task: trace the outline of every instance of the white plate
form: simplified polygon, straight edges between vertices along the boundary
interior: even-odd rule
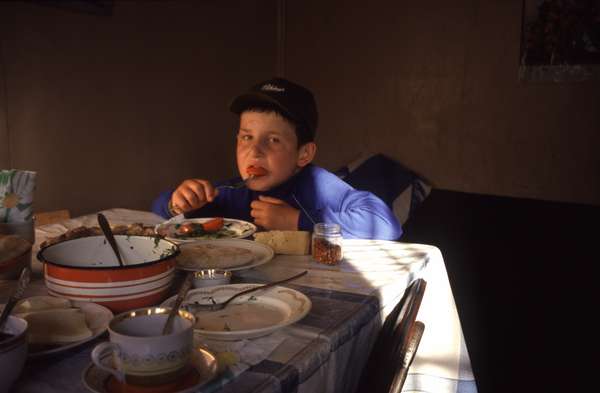
[[[274,251],[270,246],[250,240],[238,239],[214,239],[212,240],[197,240],[192,243],[197,244],[210,244],[216,246],[222,245],[223,246],[243,248],[251,251],[254,257],[251,261],[241,265],[227,268],[205,266],[200,264],[196,266],[186,266],[178,264],[176,265],[178,269],[190,271],[196,271],[206,269],[214,269],[234,271],[252,268],[269,262],[274,256]],[[186,244],[193,244],[189,242],[180,246],[181,255],[185,252]]]
[[[256,232],[257,228],[254,224],[246,221],[228,218],[224,218],[224,228],[234,232],[232,235],[222,235],[221,237],[217,237],[219,233],[200,236],[192,237],[175,237],[175,231],[177,226],[186,223],[204,223],[215,218],[198,218],[186,219],[183,214],[181,214],[155,226],[155,232],[169,240],[179,244],[204,239],[231,238],[247,238]]]
[[[179,385],[172,389],[172,383],[162,389],[160,385],[148,387],[148,391],[157,392],[181,393],[198,392],[199,388],[215,378],[218,372],[218,365],[216,357],[210,352],[202,348],[197,348],[192,354],[193,371],[197,372],[196,380],[191,380],[190,375],[183,376],[179,381]],[[115,381],[110,373],[99,368],[92,363],[82,372],[82,379],[84,386],[92,392],[101,393],[113,393],[113,391],[119,391],[122,386]],[[112,358],[112,354],[108,353],[100,360],[104,363],[109,363]],[[145,390],[142,386],[134,390],[142,392]],[[113,387],[118,389],[111,389]]]
[[[92,336],[83,340],[78,341],[62,345],[50,345],[42,347],[37,351],[33,345],[29,345],[29,350],[28,354],[29,358],[35,358],[62,352],[81,345],[93,340],[106,332],[110,321],[114,315],[109,309],[101,305],[95,303],[79,301],[71,301],[72,307],[81,309],[85,315],[86,323],[92,332]]]
[[[260,290],[236,298],[221,311],[201,311],[195,313],[197,320],[194,329],[196,333],[209,339],[224,340],[238,340],[263,336],[300,320],[310,311],[312,304],[309,298],[302,293],[293,289],[281,286],[275,286],[264,290]],[[197,302],[201,304],[212,304],[212,301],[219,303],[224,301],[233,295],[244,290],[264,284],[232,284],[226,285],[195,289],[190,291],[182,304],[187,304]],[[176,295],[162,302],[161,306],[168,307],[175,301]]]

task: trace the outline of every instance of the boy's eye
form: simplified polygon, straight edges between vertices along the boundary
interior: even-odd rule
[[[247,141],[251,140],[251,135],[245,134],[238,134],[238,138],[243,141]]]
[[[269,140],[271,143],[279,143],[280,141],[281,140],[277,137],[270,137]]]

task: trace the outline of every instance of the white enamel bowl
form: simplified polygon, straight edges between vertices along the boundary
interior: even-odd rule
[[[170,241],[149,236],[138,236],[116,235],[115,238],[125,266],[120,266],[112,249],[103,236],[92,236],[69,240],[47,246],[38,252],[38,259],[44,263],[44,276],[49,295],[67,298],[74,300],[94,302],[105,306],[116,313],[157,304],[164,300],[168,293],[173,281],[175,270],[175,258],[179,253],[179,247]]]

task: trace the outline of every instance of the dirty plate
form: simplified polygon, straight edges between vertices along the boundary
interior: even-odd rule
[[[310,299],[302,293],[293,289],[281,286],[275,286],[240,296],[234,300],[221,311],[200,311],[195,313],[197,320],[194,329],[196,333],[209,339],[224,340],[238,340],[263,336],[298,321],[308,314],[312,305]],[[191,303],[207,304],[220,303],[237,293],[263,284],[232,284],[191,290],[184,301],[182,307]],[[175,295],[162,303],[163,308],[171,306],[175,300]]]

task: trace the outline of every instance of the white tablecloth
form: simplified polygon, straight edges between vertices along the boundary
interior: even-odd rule
[[[328,266],[315,263],[310,256],[276,256],[271,262],[253,269],[236,272],[236,279],[243,281],[270,281],[287,277],[303,270],[309,270],[309,274],[294,282],[291,286],[306,293],[313,302],[313,308],[307,317],[295,324],[280,330],[270,337],[244,343],[237,354],[241,361],[245,357],[249,359],[241,368],[229,370],[219,379],[201,391],[246,392],[353,392],[371,347],[385,317],[399,300],[409,282],[419,277],[427,280],[427,288],[417,319],[425,323],[425,332],[403,390],[407,392],[477,392],[455,304],[441,252],[433,246],[388,241],[346,240],[344,244],[344,261],[338,266]],[[81,372],[89,363],[89,355],[92,345],[60,357],[29,361],[14,390],[18,392],[49,392],[82,391]],[[46,237],[58,235],[77,226],[97,226],[96,215],[89,215],[36,229],[36,242],[32,258],[32,268],[38,279],[31,286],[29,294],[43,293],[45,289],[41,277],[41,265],[35,257],[39,245]],[[148,224],[159,224],[163,219],[149,212],[120,209],[111,209],[103,212],[111,224],[127,224],[137,222]],[[0,281],[0,301],[5,300],[13,283]],[[263,353],[249,350],[264,347]]]

